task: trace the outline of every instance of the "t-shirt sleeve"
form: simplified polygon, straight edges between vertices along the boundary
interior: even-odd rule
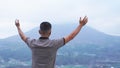
[[[58,39],[54,40],[55,47],[59,48],[63,46],[64,44],[65,46],[65,39],[63,38]]]
[[[35,39],[32,39],[28,37],[27,36],[27,40],[24,42],[29,46],[27,47],[31,47],[31,45],[34,40]]]

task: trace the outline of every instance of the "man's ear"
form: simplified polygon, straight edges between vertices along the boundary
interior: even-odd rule
[[[49,34],[50,35],[51,35],[51,31],[47,33]]]
[[[42,34],[41,30],[39,30],[39,34]]]

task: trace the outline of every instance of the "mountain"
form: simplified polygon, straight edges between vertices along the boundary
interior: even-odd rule
[[[77,36],[71,41],[59,50],[57,56],[57,63],[55,64],[59,65],[76,64],[88,64],[88,65],[92,63],[103,61],[111,61],[109,62],[116,61],[120,61],[120,45],[120,41],[119,43],[120,37],[118,36],[114,36],[108,35],[102,32],[98,31],[97,30],[87,26],[84,26],[83,28]],[[16,36],[12,36],[5,39],[0,40],[0,66],[2,65],[6,65],[7,63],[7,66],[14,65],[12,66],[17,65],[28,66],[30,65],[31,57],[31,52],[29,48],[27,46],[20,38],[18,35],[14,35]],[[66,36],[74,30],[77,26],[76,24],[64,24],[58,25],[53,24],[52,30],[52,34],[50,38],[53,39],[60,38]],[[25,33],[28,37],[35,38],[39,38],[39,32],[38,34],[39,27],[37,27]]]
[[[119,42],[120,37],[118,36],[113,36],[105,34],[102,32],[100,32],[90,27],[86,26],[85,26],[78,35],[73,41],[79,42],[83,42],[86,43],[84,42],[88,43],[89,42],[95,44],[96,43],[97,44],[108,43],[109,42],[111,44],[115,44]],[[67,24],[63,25],[65,24],[57,25],[53,24],[52,30],[52,34],[50,38],[55,39],[53,38],[58,38],[63,37],[67,35],[73,31],[77,26],[78,25],[74,24],[69,25]],[[28,37],[36,38],[40,38],[38,37],[40,36],[38,32],[39,28],[40,27],[37,27],[25,33]],[[16,42],[14,41],[18,42],[20,40],[21,40],[17,34],[16,36],[12,36],[8,38],[1,40],[3,41],[4,40],[9,42],[13,42],[11,41]],[[16,39],[18,40],[15,40]]]

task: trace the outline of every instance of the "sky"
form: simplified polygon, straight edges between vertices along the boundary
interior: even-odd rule
[[[80,17],[85,17],[83,16],[87,15],[89,20],[87,24],[87,26],[94,28],[100,31],[110,35],[120,36],[120,0],[0,0],[0,39],[3,39],[8,37],[11,36],[18,34],[15,25],[14,26],[15,19],[19,19],[20,21],[21,27],[23,31],[24,32],[28,31],[34,28],[39,26],[39,24],[43,21],[48,21],[52,23],[53,24],[66,24],[73,23],[77,24],[80,22],[78,22]],[[66,26],[67,28],[67,25]]]

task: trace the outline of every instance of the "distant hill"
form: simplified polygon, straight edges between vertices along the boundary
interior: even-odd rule
[[[85,26],[73,41],[73,42],[77,41],[75,42],[84,42],[89,43],[87,42],[95,44],[100,44],[109,43],[107,44],[111,43],[109,44],[115,44],[119,42],[120,37],[118,36],[114,36],[108,35],[102,32],[96,30],[90,27],[86,26]],[[65,24],[57,25],[54,24],[52,28],[52,34],[50,38],[54,39],[59,38],[66,36],[74,30],[77,26],[76,24],[72,24],[66,25],[68,24],[63,25]],[[40,27],[37,27],[25,33],[28,37],[37,38],[41,37],[40,36],[38,32],[39,28]],[[12,36],[2,40],[3,42],[3,40],[8,41],[17,41],[17,43],[20,39],[21,40],[18,35],[14,35],[16,36]]]
[[[61,48],[60,49],[58,52],[57,59],[57,63],[58,65],[73,64],[90,64],[92,61],[92,63],[96,61],[104,60],[115,61],[120,61],[120,41],[120,37],[118,36],[114,36],[108,35],[99,31],[96,30],[90,27],[86,26],[85,26],[77,36],[76,38],[75,38],[65,46]],[[12,61],[11,58],[17,60],[23,61],[27,63],[27,61],[31,61],[31,55],[30,50],[27,46],[20,38],[18,35],[14,35],[16,36],[12,36],[5,39],[0,40],[0,59],[5,60],[3,61],[5,62],[0,61],[2,64]],[[55,39],[60,38],[66,36],[74,30],[77,26],[77,24],[65,24],[57,25],[53,24],[52,31],[51,39]],[[40,27],[37,27],[25,33],[28,37],[37,38],[41,37],[40,36],[38,32],[39,28]]]

